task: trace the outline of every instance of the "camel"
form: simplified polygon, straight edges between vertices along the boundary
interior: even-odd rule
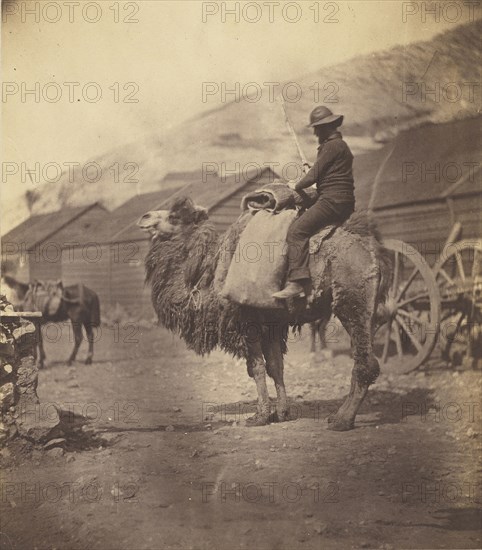
[[[187,197],[178,197],[168,210],[151,211],[143,215],[137,225],[151,236],[150,247],[145,260],[146,283],[150,285],[153,305],[161,325],[178,334],[197,353],[203,355],[218,347],[235,356],[246,360],[248,374],[256,383],[258,401],[256,414],[247,421],[247,425],[260,426],[273,421],[289,420],[288,404],[283,375],[283,357],[287,350],[286,341],[289,327],[298,326],[318,320],[327,320],[333,311],[351,337],[354,364],[349,394],[337,412],[328,418],[328,429],[343,432],[354,428],[356,415],[371,385],[379,375],[379,364],[373,353],[373,342],[377,305],[385,300],[391,277],[391,268],[388,255],[367,219],[355,214],[334,232],[320,247],[321,261],[312,261],[310,266],[313,290],[309,306],[304,298],[284,309],[261,309],[239,305],[220,297],[218,281],[220,257],[225,249],[234,246],[242,228],[242,223],[234,223],[224,236],[218,236],[206,210]],[[274,380],[277,397],[276,410],[271,414],[266,374]]]

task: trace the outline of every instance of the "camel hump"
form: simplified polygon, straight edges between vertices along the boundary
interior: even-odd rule
[[[322,244],[327,240],[333,237],[338,228],[343,229],[345,232],[358,235],[362,237],[374,237],[381,243],[381,238],[377,229],[375,222],[371,219],[366,210],[360,210],[354,212],[347,220],[340,225],[333,224],[325,227],[313,236],[310,240],[310,254],[315,254],[319,251]]]

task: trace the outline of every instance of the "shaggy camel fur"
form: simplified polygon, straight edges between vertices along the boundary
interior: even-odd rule
[[[283,356],[286,351],[286,340],[289,327],[329,317],[333,311],[351,336],[354,363],[350,392],[340,409],[329,420],[329,429],[341,431],[353,428],[357,412],[368,390],[379,374],[379,366],[372,349],[373,326],[378,303],[384,299],[389,285],[391,273],[388,257],[367,220],[355,215],[338,229],[323,244],[319,253],[313,257],[311,267],[313,292],[310,305],[298,298],[287,310],[261,310],[223,301],[218,292],[220,254],[231,254],[249,215],[242,218],[222,237],[218,237],[205,209],[195,205],[189,197],[176,199],[169,210],[147,212],[137,224],[152,235],[151,245],[145,261],[146,269],[146,282],[151,285],[153,304],[161,324],[182,337],[190,348],[199,354],[208,353],[217,346],[234,355],[246,359],[248,374],[255,380],[258,396],[258,411],[248,422],[253,425],[263,425],[274,419],[281,421],[288,419],[288,405],[283,377]],[[274,380],[277,396],[277,411],[271,415],[266,379],[266,373]]]

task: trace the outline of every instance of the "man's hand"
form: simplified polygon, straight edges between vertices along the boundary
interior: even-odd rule
[[[293,190],[297,192],[296,185],[298,182],[295,180],[290,180],[288,183],[288,187]]]
[[[305,162],[303,164],[303,171],[305,174],[311,169],[311,165],[309,163]]]

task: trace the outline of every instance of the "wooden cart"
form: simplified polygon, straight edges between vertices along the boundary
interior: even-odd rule
[[[478,117],[439,125],[429,125],[408,131],[399,135],[383,161],[372,188],[369,207],[381,232],[385,246],[392,254],[394,273],[393,281],[376,336],[375,351],[386,371],[410,372],[419,367],[429,358],[438,340],[442,357],[454,364],[464,361],[477,362],[480,353],[482,272],[482,227],[481,220],[482,194],[480,156],[480,125],[482,118]]]
[[[386,303],[381,309],[381,317],[376,337],[376,351],[383,368],[401,373],[408,373],[420,367],[430,356],[439,339],[443,358],[453,362],[468,361],[474,362],[478,360],[482,304],[482,239],[456,240],[461,230],[461,224],[456,222],[438,259],[432,267],[414,247],[404,242],[392,239],[384,241],[384,245],[392,253],[394,270],[392,283]],[[455,343],[464,351],[457,351],[455,356],[451,353]]]

